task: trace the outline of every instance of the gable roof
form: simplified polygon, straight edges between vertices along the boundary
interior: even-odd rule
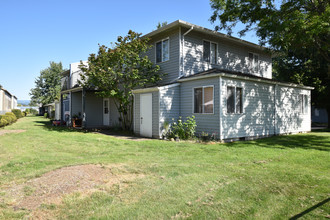
[[[192,28],[192,30],[200,32],[217,37],[231,41],[237,43],[251,47],[252,47],[259,50],[265,50],[269,48],[265,47],[255,44],[251,42],[243,40],[242,39],[227,35],[213,30],[196,25],[182,20],[177,20],[173,22],[160,28],[149,33],[143,36],[148,37],[152,37],[164,31],[168,30],[172,28],[181,26],[182,27],[188,28]]]
[[[217,76],[222,76],[232,78],[247,80],[251,81],[267,83],[272,84],[276,84],[285,86],[292,87],[307,89],[311,90],[315,87],[311,87],[292,83],[284,82],[272,79],[270,79],[253,75],[236,71],[229,71],[231,70],[213,68],[209,70],[200,72],[193,75],[181,77],[181,78],[177,80],[177,82],[181,82],[206,78]]]

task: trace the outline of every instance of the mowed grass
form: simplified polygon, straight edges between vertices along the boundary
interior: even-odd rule
[[[66,195],[61,204],[43,205],[39,209],[47,214],[49,218],[62,219],[174,219],[287,219],[305,211],[304,219],[321,219],[330,216],[330,202],[321,205],[317,204],[330,198],[330,154],[330,132],[321,132],[284,136],[280,136],[252,141],[229,143],[201,144],[189,142],[172,142],[156,140],[134,141],[120,139],[105,135],[52,127],[47,120],[41,117],[27,117],[4,129],[25,129],[27,132],[7,134],[0,136],[0,219],[18,219],[31,216],[31,210],[15,210],[6,190],[14,185],[22,184],[52,170],[66,166],[82,164],[100,164],[104,165],[121,164],[127,172],[140,174],[144,177],[125,182],[125,188],[118,185],[86,195],[75,193]]]

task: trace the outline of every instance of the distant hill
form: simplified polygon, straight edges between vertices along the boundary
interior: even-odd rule
[[[30,104],[30,100],[18,100],[17,103],[23,105],[28,106]]]

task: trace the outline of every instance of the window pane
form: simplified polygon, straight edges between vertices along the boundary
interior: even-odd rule
[[[232,87],[227,87],[227,113],[234,113],[235,108],[234,103],[234,89],[236,88]]]
[[[163,43],[162,52],[162,61],[166,61],[169,60],[169,40],[167,40],[169,39],[165,40],[161,43]]]
[[[206,41],[204,41],[203,44],[203,60],[207,62],[210,62],[210,42]]]
[[[304,113],[308,113],[308,107],[307,109],[308,103],[307,95],[304,95]]]
[[[202,98],[202,88],[195,88],[194,91],[194,113],[202,113],[202,106],[203,108],[202,101],[203,101]]]
[[[259,66],[258,55],[256,54],[254,54],[254,71],[258,71],[259,70]]]
[[[217,62],[217,45],[215,43],[211,43],[211,62],[212,64],[216,64]]]
[[[213,97],[213,87],[206,87],[208,88],[204,88],[204,113],[213,113],[213,108],[214,104]]]
[[[242,88],[236,88],[236,113],[240,113],[244,112],[242,110]]]
[[[158,42],[156,45],[156,62],[161,62],[162,60],[162,42]]]
[[[299,105],[299,112],[302,113],[303,113],[303,95],[300,94],[299,97],[298,101]]]

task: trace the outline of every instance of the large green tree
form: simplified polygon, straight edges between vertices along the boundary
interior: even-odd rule
[[[49,67],[40,71],[40,75],[36,78],[35,83],[35,87],[31,89],[29,94],[31,97],[31,103],[30,103],[32,106],[38,104],[45,105],[53,102],[60,97],[61,83],[61,73],[65,71],[63,67],[61,62],[57,63],[52,61]]]
[[[99,50],[97,54],[90,54],[87,66],[82,63],[80,67],[83,73],[81,75],[82,79],[80,83],[84,88],[93,88],[97,90],[96,94],[102,97],[109,97],[113,98],[117,109],[120,115],[120,119],[123,129],[132,129],[133,113],[133,89],[143,87],[157,83],[161,79],[161,75],[159,72],[159,66],[153,64],[145,53],[151,47],[148,43],[149,39],[142,37],[140,34],[130,30],[127,36],[123,37],[118,37],[116,42],[110,47],[103,45],[99,46]]]
[[[211,0],[211,7],[213,10],[213,14],[210,19],[212,23],[216,23],[216,30],[225,30],[229,34],[233,33],[233,28],[238,24],[243,24],[242,28],[238,33],[241,37],[248,31],[255,31],[261,45],[266,45],[274,54],[274,60],[273,74],[275,78],[301,84],[314,86],[316,88],[312,92],[312,104],[318,107],[326,107],[330,120],[330,53],[329,49],[330,29],[330,4],[328,0],[287,0],[283,1],[273,0]],[[330,128],[330,123],[327,124]]]

